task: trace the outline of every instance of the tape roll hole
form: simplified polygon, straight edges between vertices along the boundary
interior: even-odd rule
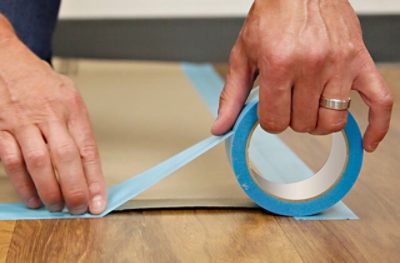
[[[265,192],[278,198],[290,201],[301,201],[315,198],[327,191],[341,178],[348,159],[348,152],[347,141],[344,133],[340,132],[325,136],[317,136],[301,133],[296,133],[289,129],[280,135],[269,134],[263,130],[258,123],[254,127],[248,139],[246,155],[247,164],[251,174],[255,181]],[[312,154],[304,154],[305,151],[311,152]],[[302,158],[300,156],[308,156],[308,160],[306,157]],[[314,169],[307,169],[307,166]],[[276,140],[277,136],[281,140]]]

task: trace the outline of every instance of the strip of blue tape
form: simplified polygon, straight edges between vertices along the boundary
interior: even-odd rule
[[[60,219],[83,218],[92,218],[103,217],[133,198],[145,191],[173,173],[185,165],[198,157],[225,140],[232,136],[233,132],[229,132],[223,136],[212,136],[192,146],[172,157],[149,169],[119,184],[108,189],[109,197],[109,203],[106,211],[99,215],[93,215],[88,213],[81,215],[72,215],[66,210],[56,213],[50,212],[43,208],[39,209],[28,209],[23,203],[0,203],[0,220],[21,220],[44,219]]]
[[[313,175],[313,171],[276,135],[262,133],[262,135],[256,132],[253,136],[254,146],[251,150],[254,154],[249,153],[254,157],[253,163],[262,174],[268,174],[268,178],[275,182],[281,182],[285,183],[294,181],[293,175],[296,175],[296,180],[303,180]],[[201,97],[208,106],[212,114],[216,116],[218,109],[218,99],[223,87],[224,82],[215,71],[213,66],[209,64],[202,64],[182,63],[182,69],[191,81]],[[302,216],[294,217],[298,220],[339,220],[358,219],[357,215],[350,210],[344,203],[340,201],[332,207],[318,214],[309,216]],[[284,169],[280,164],[285,163]],[[270,154],[272,152],[275,154]]]
[[[96,215],[86,214],[77,216],[69,214],[67,210],[57,213],[51,213],[44,209],[32,210],[19,203],[0,203],[0,219],[5,220],[28,219],[53,219],[57,218],[61,219],[74,218],[94,218],[104,216],[141,193],[145,191],[165,178],[188,163],[217,145],[222,142],[232,137],[229,150],[235,174],[242,188],[257,204],[266,209],[273,212],[285,215],[306,215],[322,211],[331,206],[346,194],[350,189],[358,175],[359,170],[361,166],[362,155],[361,136],[357,126],[351,115],[349,115],[349,123],[346,127],[345,132],[348,137],[350,145],[350,155],[343,179],[325,195],[324,194],[312,201],[304,202],[300,205],[285,203],[275,199],[264,192],[264,197],[260,190],[252,186],[255,182],[245,174],[249,172],[247,166],[243,164],[243,155],[246,147],[243,142],[247,140],[249,127],[245,125],[253,125],[257,117],[256,107],[258,102],[256,100],[249,103],[243,110],[239,117],[234,130],[222,136],[212,136],[190,147],[167,160],[120,184],[109,188],[109,205],[106,211],[100,215]]]
[[[212,65],[208,64],[200,64],[182,63],[182,68],[184,72],[189,78],[193,85],[196,89],[203,100],[207,105],[210,111],[215,118],[217,116],[219,104],[219,97],[224,85],[224,81],[220,77],[215,71]]]

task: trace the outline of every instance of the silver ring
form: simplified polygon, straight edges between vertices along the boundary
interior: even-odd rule
[[[343,111],[348,109],[350,106],[351,99],[349,98],[346,100],[334,99],[330,99],[323,97],[321,97],[319,103],[321,107],[333,110]]]

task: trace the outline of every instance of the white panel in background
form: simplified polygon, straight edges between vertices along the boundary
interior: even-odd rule
[[[142,18],[189,17],[228,17],[245,16],[251,5],[252,0],[151,0],[112,0],[63,0],[60,15],[61,18],[122,18]],[[359,14],[400,14],[400,0],[350,0],[354,7]]]
[[[215,17],[242,16],[246,14],[250,7],[252,2],[251,0],[151,0],[115,0],[111,1],[107,0],[63,0],[60,15],[61,18],[143,18],[166,17]]]

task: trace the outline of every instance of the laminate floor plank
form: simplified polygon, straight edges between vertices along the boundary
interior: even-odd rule
[[[8,221],[0,221],[0,262],[5,262],[6,260],[12,238],[16,223],[16,221],[10,221],[12,220]]]
[[[0,221],[0,261],[15,262],[400,262],[400,188],[400,108],[400,65],[379,65],[379,69],[392,88],[395,99],[395,104],[390,132],[376,153],[366,154],[361,175],[355,186],[343,201],[361,218],[353,221],[297,221],[291,218],[275,216],[256,209],[183,209],[145,210],[115,213],[101,219],[14,221]],[[316,170],[329,150],[329,142],[318,138],[299,140],[292,136],[283,134],[282,138],[300,155],[305,157],[307,163]],[[353,93],[351,109],[363,131],[367,124],[367,109],[359,97]],[[219,66],[218,71],[223,75],[226,71],[226,66]]]
[[[395,100],[395,104],[391,126],[389,133],[376,152],[372,154],[366,153],[361,174],[359,179],[344,201],[361,219],[353,221],[341,221],[301,222],[282,217],[276,217],[277,221],[288,236],[305,262],[314,262],[318,258],[322,262],[400,262],[400,228],[398,223],[400,219],[400,207],[399,203],[400,197],[400,124],[399,119],[400,111],[399,107],[400,99],[400,65],[380,65],[379,69],[392,89]],[[351,110],[363,131],[367,125],[367,108],[357,94],[352,94],[352,103]],[[289,138],[283,138],[296,150],[296,143]],[[315,152],[308,151],[309,158],[319,158]],[[325,147],[320,143],[319,147]],[[305,152],[300,155],[304,156]]]
[[[264,262],[266,258],[274,262],[303,262],[296,250],[275,220],[273,216],[258,210],[152,210],[148,211],[116,213],[101,219],[80,220],[18,221],[11,245],[8,257],[8,262]],[[28,242],[27,237],[33,237]]]

